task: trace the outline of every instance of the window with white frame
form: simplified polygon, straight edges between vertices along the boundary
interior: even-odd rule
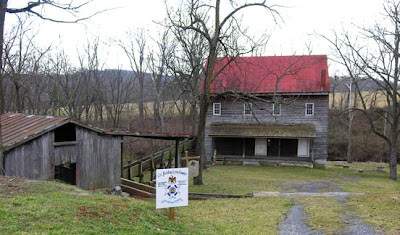
[[[281,104],[273,104],[273,115],[276,116],[280,116],[281,114]]]
[[[305,106],[305,115],[308,116],[313,116],[314,114],[314,103],[306,103]]]
[[[213,103],[213,115],[221,115],[221,103]]]
[[[250,103],[245,103],[244,106],[244,115],[252,115],[252,104]]]

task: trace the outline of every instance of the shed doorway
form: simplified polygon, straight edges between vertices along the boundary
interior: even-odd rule
[[[59,181],[73,185],[76,185],[76,163],[70,163],[72,164],[67,164],[55,166],[54,179]]]

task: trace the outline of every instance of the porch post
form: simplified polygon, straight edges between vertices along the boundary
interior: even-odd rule
[[[314,139],[312,139],[310,140],[311,150],[311,157],[313,163],[314,161]]]
[[[242,157],[245,158],[245,148],[246,150],[245,146],[246,148],[245,144],[246,140],[245,142],[245,138],[242,138],[243,144],[243,148]]]

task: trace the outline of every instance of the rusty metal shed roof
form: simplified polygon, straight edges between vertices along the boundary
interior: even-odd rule
[[[27,141],[36,137],[64,124],[69,122],[69,118],[65,118],[50,116],[31,115],[16,113],[5,113],[0,116],[2,129],[1,138],[5,150],[9,150],[19,143]]]
[[[316,138],[315,127],[313,124],[295,124],[291,125],[273,124],[244,124],[240,123],[236,124],[228,123],[216,123],[211,125],[211,131],[209,136],[218,137],[233,137],[256,138]]]
[[[19,145],[38,137],[59,127],[68,123],[72,123],[81,127],[95,131],[101,134],[117,136],[127,136],[143,138],[149,138],[171,140],[182,140],[187,138],[191,138],[191,136],[183,134],[157,133],[147,132],[114,131],[107,131],[73,119],[69,118],[49,116],[35,115],[16,113],[6,113],[1,115],[0,114],[1,134],[1,139],[4,149],[7,151]]]

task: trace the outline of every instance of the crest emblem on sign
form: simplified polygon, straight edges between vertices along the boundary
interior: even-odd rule
[[[166,194],[171,198],[175,197],[179,192],[178,188],[179,188],[176,184],[176,177],[175,177],[171,175],[168,179],[168,186],[166,188]]]

